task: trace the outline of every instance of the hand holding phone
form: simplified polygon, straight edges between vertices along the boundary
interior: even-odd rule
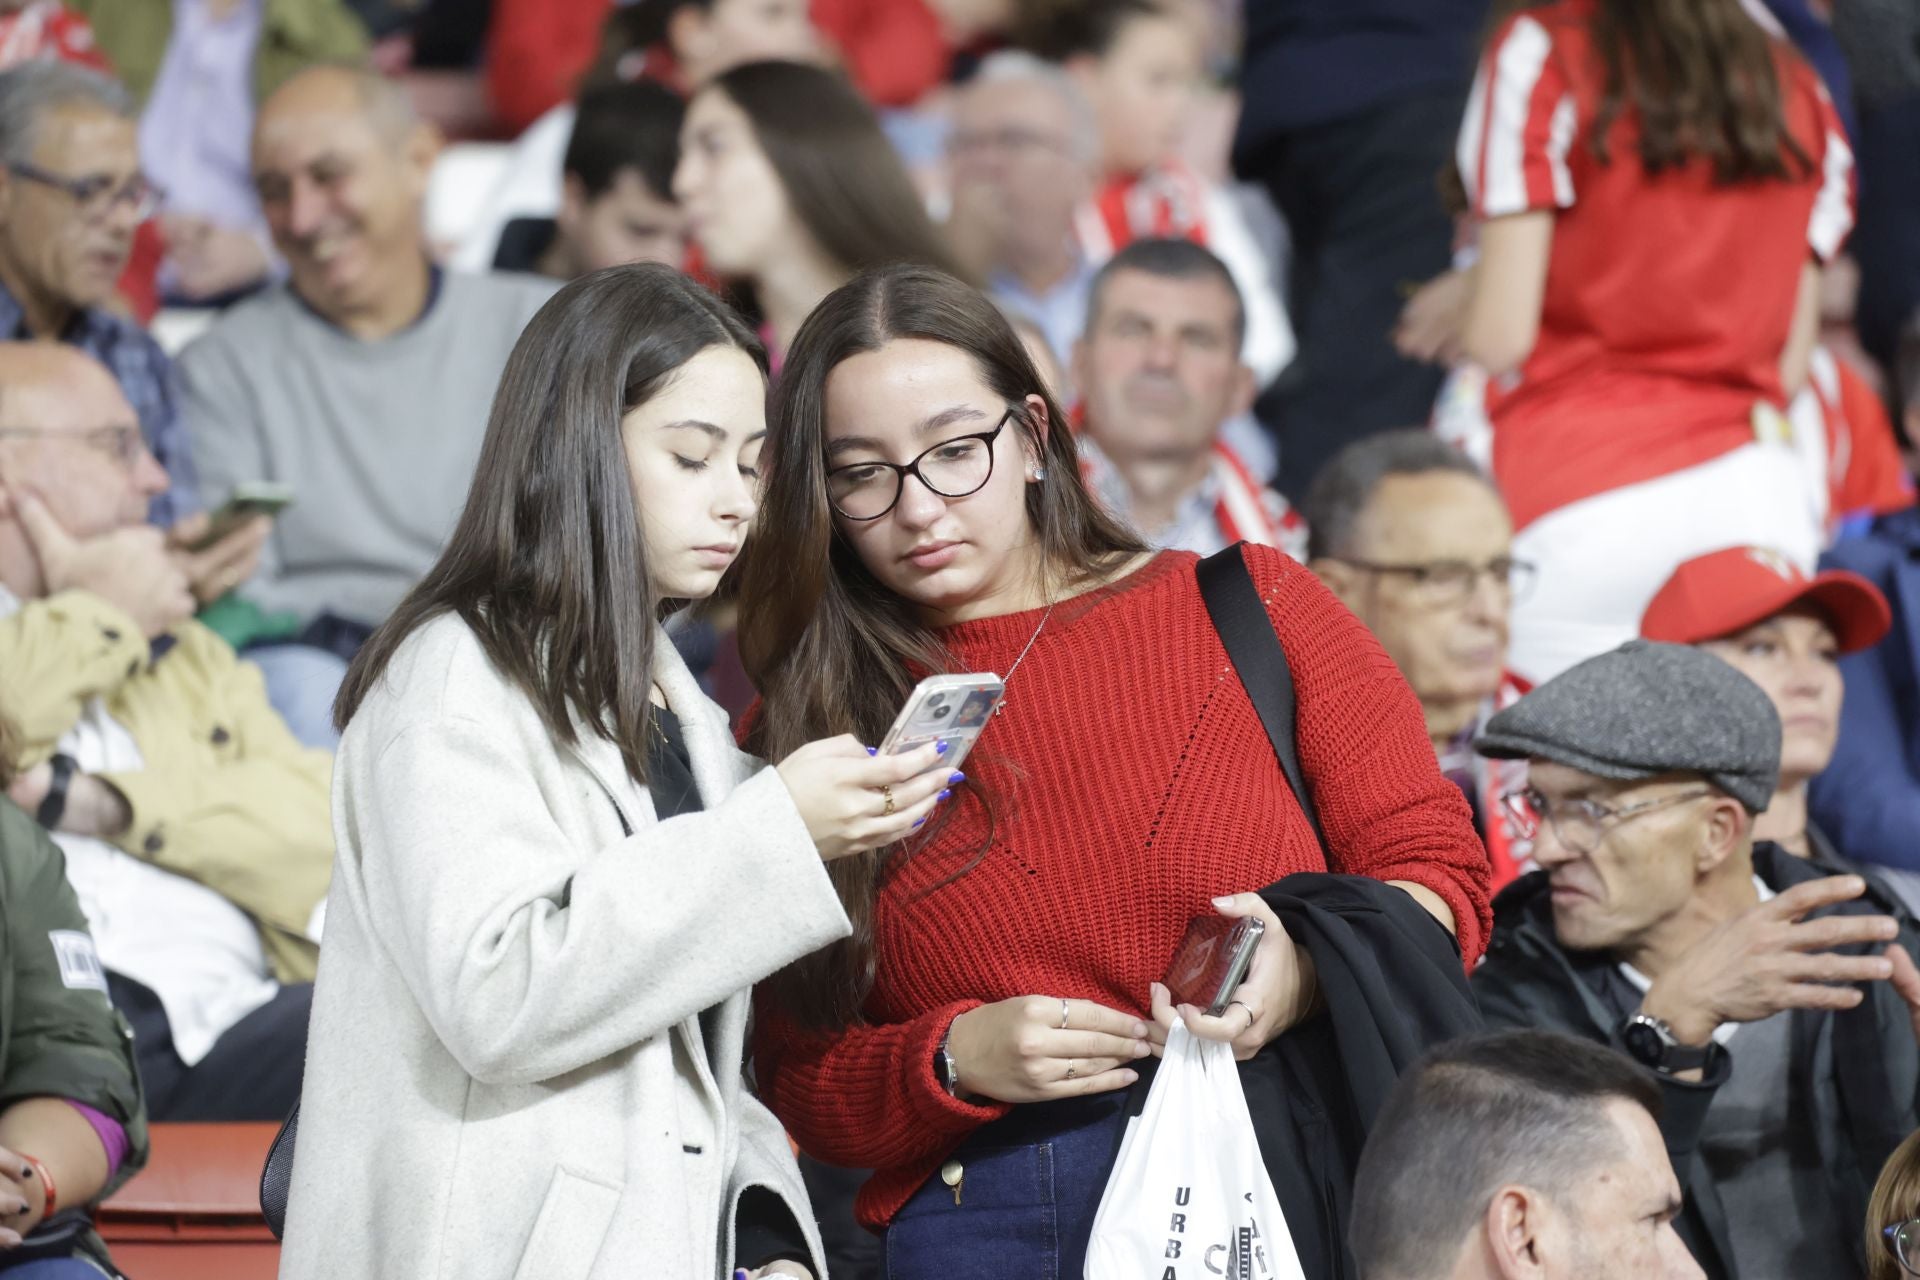
[[[929,742],[944,741],[948,748],[941,761],[943,768],[958,771],[1005,694],[1004,680],[992,673],[935,675],[919,682],[879,746],[879,755],[888,756],[910,751]]]
[[[291,486],[269,481],[256,481],[237,485],[227,502],[210,514],[206,529],[184,549],[195,554],[203,553],[226,538],[247,521],[257,516],[275,517],[294,502],[294,493]]]
[[[1175,957],[1166,984],[1152,983],[1151,1006],[1159,1045],[1176,1018],[1197,1038],[1232,1043],[1237,1060],[1247,1060],[1276,1037],[1314,1013],[1321,999],[1311,953],[1293,940],[1271,906],[1257,893],[1246,892],[1213,899],[1218,916],[1194,919]]]
[[[1176,1004],[1192,1005],[1211,1017],[1221,1016],[1237,987],[1244,980],[1266,926],[1259,918],[1214,915],[1197,917],[1190,921],[1164,982]]]

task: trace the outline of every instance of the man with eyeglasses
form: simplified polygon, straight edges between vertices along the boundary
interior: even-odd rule
[[[989,56],[957,95],[948,143],[951,211],[945,228],[957,252],[984,279],[988,292],[1006,309],[1032,322],[1045,336],[1057,359],[1064,365],[1084,325],[1093,269],[1075,235],[1075,213],[1092,192],[1099,148],[1098,127],[1087,101],[1063,70],[1022,51],[1004,51]]]
[[[1734,1280],[1859,1275],[1864,1265],[1859,1227],[1875,1171],[1920,1117],[1920,975],[1912,956],[1920,940],[1898,922],[1892,902],[1858,876],[1835,876],[1752,834],[1778,783],[1782,723],[1765,691],[1724,661],[1694,647],[1635,641],[1573,667],[1491,719],[1475,745],[1485,755],[1528,761],[1528,783],[1509,803],[1531,835],[1538,867],[1496,898],[1493,943],[1472,984],[1490,1024],[1558,1031],[1617,1046],[1654,1072],[1664,1092],[1663,1134],[1687,1197],[1677,1228],[1709,1276]]]
[[[150,1114],[165,1121],[281,1119],[298,1097],[322,909],[331,872],[330,753],[301,748],[267,702],[258,671],[196,621],[187,579],[143,514],[168,477],[145,446],[130,406],[108,371],[80,351],[54,343],[0,343],[0,704],[19,729],[23,758],[9,797],[51,832],[93,934],[112,999],[131,1024]]]
[[[267,532],[265,521],[249,522],[210,548],[194,549],[207,528],[181,413],[176,373],[167,355],[145,330],[113,309],[114,290],[133,247],[135,230],[159,205],[159,193],[141,174],[130,100],[120,85],[98,72],[60,62],[33,61],[0,72],[0,341],[38,339],[73,345],[108,367],[134,409],[148,448],[169,477],[169,484],[149,501],[151,522],[173,531],[172,546],[200,604],[210,604],[252,573]]]
[[[1524,766],[1482,759],[1469,748],[1473,736],[1494,712],[1517,701],[1530,686],[1507,670],[1510,605],[1532,583],[1533,567],[1512,557],[1512,526],[1504,503],[1484,474],[1466,455],[1426,430],[1401,430],[1372,435],[1341,450],[1320,469],[1305,503],[1309,566],[1379,640],[1420,699],[1440,768],[1465,791],[1492,859],[1495,891],[1526,869],[1529,846],[1500,807],[1499,797],[1524,781]]]
[[[1305,558],[1307,526],[1279,494],[1261,483],[1227,437],[1229,423],[1245,420],[1254,392],[1254,374],[1241,356],[1247,318],[1241,294],[1225,263],[1205,247],[1183,239],[1141,239],[1125,246],[1101,267],[1092,284],[1086,333],[1073,347],[1073,380],[1082,393],[1081,457],[1086,484],[1107,507],[1153,545],[1209,555],[1239,540],[1278,547],[1299,561]]]

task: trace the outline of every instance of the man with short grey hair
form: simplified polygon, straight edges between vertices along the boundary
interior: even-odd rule
[[[1510,611],[1515,594],[1529,587],[1533,569],[1512,556],[1513,528],[1505,504],[1491,482],[1465,454],[1427,430],[1411,429],[1374,434],[1345,447],[1319,470],[1302,511],[1308,530],[1308,565],[1377,638],[1413,689],[1422,707],[1440,768],[1467,796],[1491,858],[1496,892],[1526,868],[1527,846],[1500,809],[1499,796],[1524,782],[1524,766],[1478,758],[1469,747],[1473,735],[1489,716],[1516,701],[1530,687],[1507,669]]]
[[[414,116],[403,89],[372,71],[318,66],[291,78],[261,105],[253,136],[252,168],[267,222],[290,277],[234,307],[181,357],[188,419],[203,480],[217,494],[256,480],[293,486],[295,502],[277,520],[259,572],[242,587],[241,596],[258,611],[250,657],[265,669],[274,704],[305,743],[332,745],[332,697],[354,650],[434,562],[464,503],[501,371],[524,325],[556,287],[534,276],[445,273],[430,261],[421,210],[439,138]]]
[[[1613,1050],[1562,1035],[1514,1030],[1453,1042],[1433,1051],[1403,1074],[1376,1119],[1356,1173],[1350,1243],[1361,1280],[1525,1280],[1529,1278],[1698,1280],[1703,1273],[1671,1226],[1682,1207],[1681,1192],[1656,1124],[1662,1108],[1659,1090],[1643,1070]]]
[[[1059,363],[1065,366],[1084,325],[1093,270],[1075,234],[1075,212],[1095,187],[1099,147],[1098,125],[1083,95],[1063,70],[1027,53],[1007,51],[990,55],[958,93],[949,140],[951,210],[946,228],[958,253],[982,277],[995,300],[1040,328]]]
[[[177,407],[177,387],[170,360],[147,332],[109,307],[131,251],[136,227],[157,207],[159,196],[141,174],[130,98],[119,84],[104,74],[63,62],[35,59],[0,73],[0,340],[46,339],[75,345],[110,368],[137,414],[149,448],[171,477],[171,487],[152,501],[150,515],[164,527],[199,505]]]
[[[1895,906],[1857,876],[1833,876],[1752,834],[1778,780],[1781,722],[1767,693],[1725,662],[1691,647],[1635,641],[1573,667],[1491,719],[1475,745],[1486,755],[1528,760],[1528,786],[1509,798],[1540,866],[1496,898],[1493,941],[1472,985],[1490,1024],[1561,1031],[1619,1047],[1655,1073],[1664,1094],[1662,1129],[1686,1194],[1677,1227],[1708,1275],[1729,1280],[1861,1274],[1860,1220],[1880,1164],[1920,1120],[1920,975],[1912,956],[1920,941],[1900,926]]]

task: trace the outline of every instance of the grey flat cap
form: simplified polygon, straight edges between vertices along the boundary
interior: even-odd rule
[[[1767,807],[1778,782],[1783,725],[1769,697],[1759,686],[1721,659],[1693,647],[1636,640],[1574,666],[1492,717],[1473,746],[1486,757],[1547,759],[1608,779],[1632,780],[1679,772],[1699,774],[1757,814]]]

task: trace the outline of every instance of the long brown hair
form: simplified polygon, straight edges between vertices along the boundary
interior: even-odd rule
[[[646,553],[621,431],[622,418],[661,390],[692,357],[711,347],[733,347],[748,353],[765,373],[767,361],[761,345],[727,306],[675,270],[658,264],[631,264],[588,274],[563,287],[535,314],[505,365],[464,512],[437,563],[360,650],[334,704],[336,723],[344,729],[409,635],[440,614],[456,613],[475,633],[494,666],[534,704],[552,737],[568,745],[576,741],[570,709],[620,749],[630,777],[643,783],[655,628],[664,605],[651,588]]]
[[[716,77],[702,92],[720,92],[747,116],[756,139],[779,179],[795,215],[822,249],[850,272],[897,263],[914,263],[958,275],[965,274],[931,219],[901,160],[881,129],[873,110],[842,75],[807,64],[762,60],[737,66]]]
[[[1650,175],[1702,158],[1711,164],[1715,179],[1722,183],[1795,178],[1811,172],[1812,160],[1787,126],[1781,84],[1787,61],[1799,55],[1773,38],[1734,0],[1598,0],[1589,33],[1604,65],[1604,91],[1587,140],[1593,155],[1603,164],[1611,162],[1608,134],[1620,116],[1630,111],[1637,122],[1639,160]],[[1505,12],[1551,6],[1560,0],[1509,0]]]
[[[936,632],[919,619],[912,606],[873,576],[838,530],[826,498],[826,382],[844,360],[903,338],[937,342],[967,353],[996,395],[1015,409],[1011,420],[1047,469],[1044,481],[1025,486],[1026,513],[1051,584],[1068,588],[1097,580],[1143,549],[1141,542],[1100,508],[1081,483],[1076,448],[1065,418],[1008,322],[983,294],[954,277],[922,266],[897,266],[868,271],[829,295],[801,326],[775,388],[762,460],[766,486],[758,520],[779,535],[750,541],[742,561],[740,651],[763,699],[747,747],[774,761],[809,741],[845,733],[878,742],[915,684],[912,671],[945,672],[950,661]],[[828,869],[855,929],[852,936],[796,963],[771,979],[773,995],[795,1016],[813,1027],[840,1027],[857,1020],[873,980],[875,897],[898,849],[871,852],[834,861]],[[1022,404],[1036,394],[1047,407],[1046,430]]]

